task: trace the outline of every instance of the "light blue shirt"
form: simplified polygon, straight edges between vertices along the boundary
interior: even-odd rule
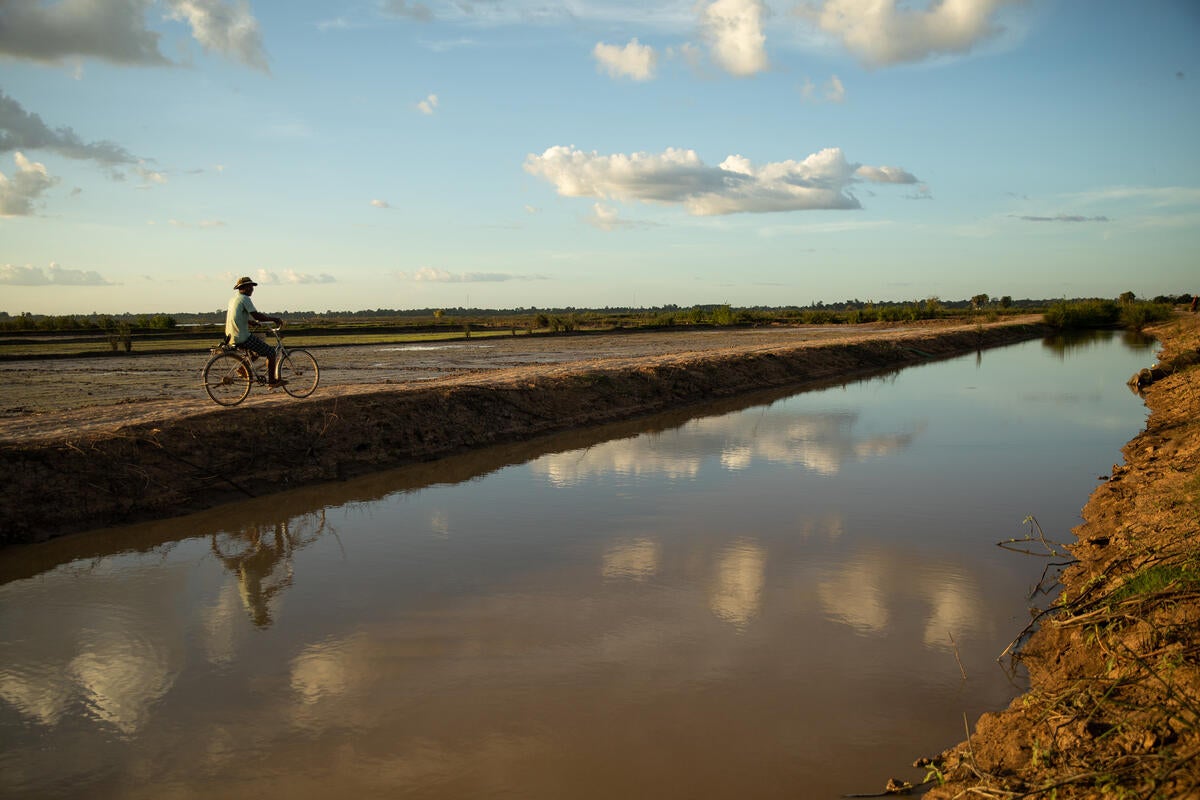
[[[257,311],[248,295],[238,292],[229,301],[225,328],[225,332],[232,344],[237,345],[241,344],[251,335],[250,328],[250,315]]]

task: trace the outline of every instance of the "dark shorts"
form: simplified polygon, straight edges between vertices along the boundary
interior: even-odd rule
[[[251,352],[270,357],[274,354],[275,348],[256,335],[251,334],[248,339],[236,346],[246,351]]]

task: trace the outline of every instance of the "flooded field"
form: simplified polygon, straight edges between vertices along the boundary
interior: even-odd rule
[[[962,738],[963,718],[1005,705],[1022,684],[995,659],[1028,620],[1028,596],[1045,562],[996,548],[996,541],[1025,535],[1032,514],[1051,538],[1066,541],[1087,496],[1144,420],[1144,407],[1123,382],[1154,359],[1150,344],[1103,335],[1073,342],[1029,342],[821,391],[714,406],[693,419],[675,415],[496,450],[231,506],[165,522],[97,532],[0,554],[0,795],[20,797],[478,797],[827,797],[880,790],[888,777],[921,778],[905,766]]]

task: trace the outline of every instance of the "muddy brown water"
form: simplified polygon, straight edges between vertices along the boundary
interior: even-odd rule
[[[1075,341],[1030,342],[810,393],[723,403],[692,417],[671,415],[517,445],[225,507],[190,517],[102,531],[0,553],[0,795],[18,797],[522,797],[828,797],[880,790],[888,777],[921,778],[906,765],[961,738],[964,719],[1004,706],[1022,685],[996,658],[1027,620],[1027,596],[1045,562],[998,549],[995,542],[1027,534],[1032,513],[1050,537],[1065,541],[1088,494],[1144,420],[1145,409],[1123,382],[1154,359],[1151,345],[1103,336]]]

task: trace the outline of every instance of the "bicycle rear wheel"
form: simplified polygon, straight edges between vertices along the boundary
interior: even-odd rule
[[[213,401],[224,406],[235,406],[244,400],[250,391],[252,372],[248,362],[233,352],[223,352],[215,355],[208,361],[203,370],[204,389]]]
[[[315,358],[306,350],[299,349],[289,351],[281,361],[278,368],[281,379],[287,381],[283,388],[289,395],[299,398],[307,397],[315,391],[319,380],[319,370]]]

